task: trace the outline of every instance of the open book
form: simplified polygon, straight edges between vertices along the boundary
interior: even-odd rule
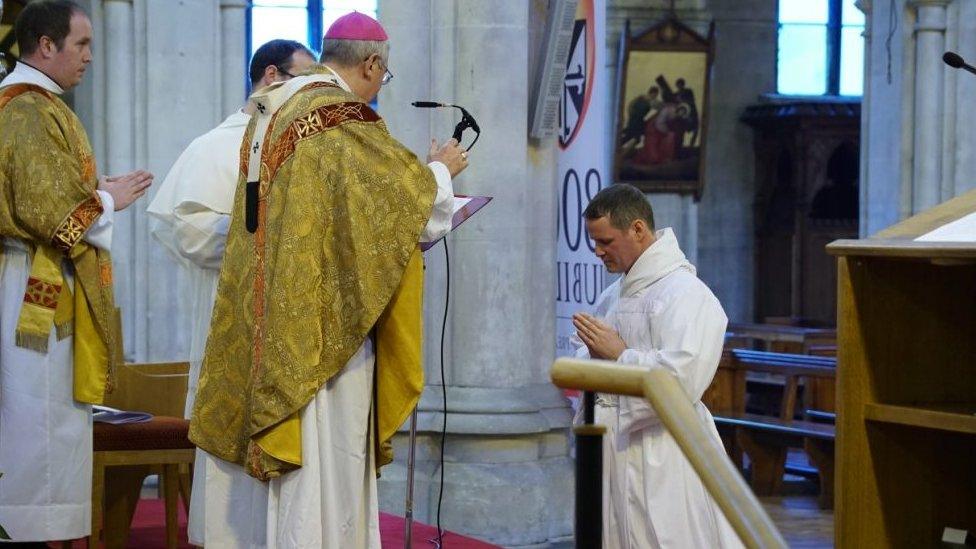
[[[455,195],[454,199],[452,225],[451,231],[455,230],[458,226],[492,200],[492,197],[482,196],[475,196]],[[440,239],[430,242],[420,243],[421,251],[426,251],[435,245]]]
[[[112,424],[140,423],[150,421],[153,415],[145,412],[129,411],[120,410],[109,407],[97,405],[92,405],[94,422],[100,422]]]
[[[976,212],[964,216],[954,221],[945,224],[931,231],[916,238],[915,241],[934,242],[976,242]]]

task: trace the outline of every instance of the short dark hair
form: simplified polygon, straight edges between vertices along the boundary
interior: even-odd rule
[[[250,62],[249,75],[252,87],[260,81],[267,67],[274,66],[287,71],[290,69],[292,55],[297,51],[303,51],[314,59],[315,55],[304,45],[296,41],[280,39],[276,39],[263,44],[254,54]]]
[[[626,230],[636,219],[644,220],[652,232],[655,228],[653,210],[645,195],[637,188],[628,184],[614,184],[598,192],[589,203],[583,213],[583,217],[588,220],[594,220],[604,217],[608,217],[610,224],[618,230]]]
[[[51,39],[59,51],[64,45],[64,41],[70,32],[70,21],[74,14],[79,13],[88,16],[79,5],[70,0],[42,0],[27,3],[15,21],[15,33],[21,57],[31,56],[38,48],[40,39],[45,36]]]

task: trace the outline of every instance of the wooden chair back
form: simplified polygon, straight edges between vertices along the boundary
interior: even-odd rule
[[[115,388],[106,399],[106,406],[124,410],[147,412],[157,416],[183,417],[188,385],[189,365],[186,361],[171,363],[143,363],[125,364],[117,370]]]

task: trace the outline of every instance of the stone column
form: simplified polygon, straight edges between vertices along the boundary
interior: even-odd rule
[[[976,112],[970,107],[976,94],[976,76],[960,70],[954,70],[955,84],[952,94],[954,101],[951,109],[946,108],[945,119],[955,122],[955,131],[950,134],[954,139],[954,148],[948,152],[952,155],[954,167],[952,178],[944,177],[948,182],[950,194],[942,197],[946,199],[961,194],[976,187]],[[955,43],[949,43],[947,48],[957,52],[971,64],[976,57],[976,2],[956,2],[949,7],[950,11],[948,17],[950,28],[955,34]]]
[[[913,119],[914,66],[915,48],[904,14],[905,1],[901,0],[894,5],[886,1],[861,4],[870,7],[866,12],[866,28],[869,36],[865,43],[865,76],[862,113],[860,203],[861,216],[859,229],[862,237],[876,233],[911,214],[912,177]]]
[[[381,0],[378,12],[391,37],[393,82],[380,96],[379,107],[394,133],[419,153],[425,153],[431,137],[448,138],[459,115],[450,111],[419,111],[407,106],[409,101],[427,98],[464,105],[478,120],[484,133],[471,154],[471,167],[455,181],[457,193],[494,195],[494,202],[448,238],[450,257],[450,308],[445,353],[448,415],[441,517],[443,527],[508,546],[544,547],[572,536],[573,472],[566,441],[570,414],[566,401],[547,379],[554,352],[555,211],[556,199],[554,142],[535,143],[528,139],[529,66],[536,49],[529,36],[545,23],[543,2]],[[427,387],[420,404],[420,430],[414,512],[418,520],[435,523],[438,492],[441,413],[440,339],[446,281],[442,245],[427,252],[426,323]],[[406,436],[396,440],[398,462],[387,469],[381,481],[381,507],[402,514]]]
[[[859,227],[860,237],[866,237],[868,204],[871,194],[867,192],[869,177],[869,164],[867,160],[870,156],[870,142],[868,138],[870,130],[870,113],[872,49],[872,27],[871,6],[872,0],[857,0],[854,5],[865,14],[865,28],[862,34],[864,39],[863,87],[861,104],[860,141],[859,192]]]
[[[944,88],[944,66],[940,58],[945,50],[946,12],[947,0],[912,0],[911,5],[918,11],[915,27],[915,49],[916,53],[914,107],[914,124],[912,214],[933,207],[941,201]]]
[[[136,61],[133,0],[103,0],[104,33],[99,38],[105,41],[105,84],[102,95],[105,103],[104,129],[105,133],[105,156],[102,162],[102,173],[114,175],[126,173],[134,169],[136,153],[136,107],[135,103],[136,81]],[[113,235],[114,274],[117,304],[123,312],[123,328],[127,357],[145,355],[145,340],[135,335],[145,332],[147,312],[137,290],[136,279],[137,269],[133,235],[143,213],[136,205],[121,213],[117,213]]]
[[[221,41],[221,61],[222,115],[226,116],[240,108],[246,97],[246,84],[250,52],[245,52],[246,36],[246,11],[250,4],[250,0],[221,0],[220,7]]]

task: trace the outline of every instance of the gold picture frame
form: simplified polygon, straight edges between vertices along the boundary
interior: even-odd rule
[[[626,22],[621,38],[618,63],[617,118],[614,135],[614,182],[631,184],[646,192],[672,192],[694,195],[696,200],[701,196],[704,184],[706,135],[708,116],[709,85],[713,54],[712,50],[714,26],[710,26],[708,36],[704,37],[672,16],[636,35],[631,35],[630,22]]]

